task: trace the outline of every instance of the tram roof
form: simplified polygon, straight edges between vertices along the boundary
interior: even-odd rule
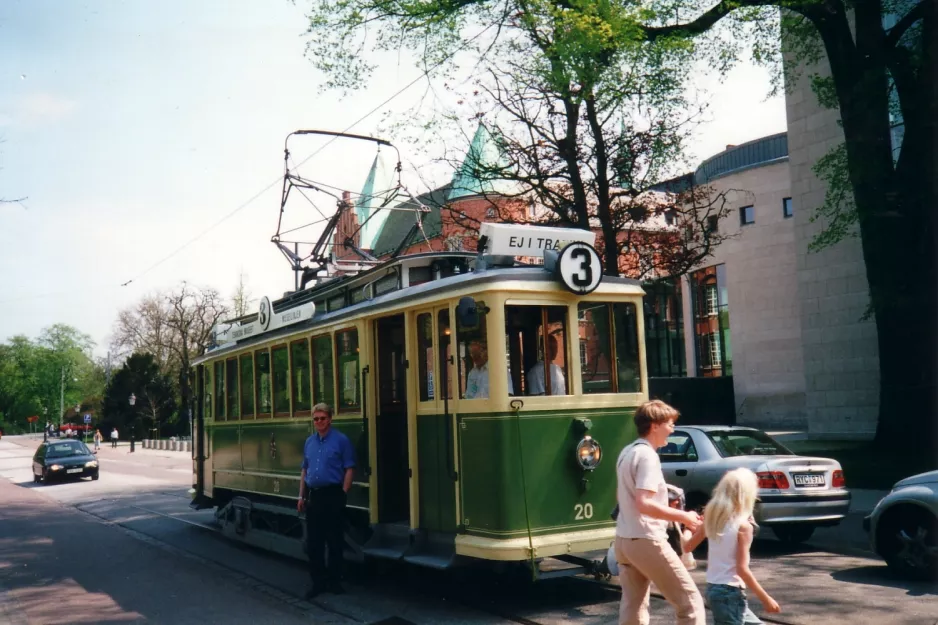
[[[398,270],[398,288],[362,301],[331,311],[316,309],[314,316],[302,322],[240,340],[219,345],[193,361],[193,365],[273,339],[302,333],[319,326],[334,324],[349,318],[365,315],[372,311],[394,307],[414,301],[430,299],[437,295],[444,300],[444,293],[456,290],[490,290],[499,283],[524,283],[528,285],[559,285],[557,279],[542,266],[520,265],[487,268],[475,270],[477,255],[469,253],[424,253],[392,259],[357,275],[335,279],[312,288],[289,294],[271,304],[276,315],[312,301],[320,301],[360,285],[364,289]],[[447,261],[463,263],[469,270],[465,272],[411,286],[401,287],[403,268],[430,267],[434,262]],[[614,294],[642,295],[644,292],[638,280],[620,277],[605,276],[593,295]],[[256,314],[237,319],[232,322],[244,322],[257,318]]]

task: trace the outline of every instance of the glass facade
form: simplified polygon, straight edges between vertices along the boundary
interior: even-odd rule
[[[694,333],[697,361],[697,375],[701,377],[716,377],[732,375],[732,352],[731,348],[726,271],[724,263],[693,272],[689,276],[693,297],[692,308],[694,316]]]
[[[681,277],[674,277],[643,284],[646,293],[644,307],[646,357],[649,377],[685,377],[687,373],[684,342],[683,294]]]

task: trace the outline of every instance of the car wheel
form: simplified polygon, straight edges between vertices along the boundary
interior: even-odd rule
[[[97,472],[91,476],[93,481],[97,481],[99,478],[99,473]]]
[[[783,525],[777,525],[772,527],[773,532],[780,541],[787,544],[799,544],[804,542],[811,537],[815,529],[813,525],[799,524],[787,524]]]
[[[889,567],[904,576],[919,579],[928,579],[938,576],[938,520],[925,510],[911,507],[897,509],[880,523],[877,533],[877,544],[880,552]]]

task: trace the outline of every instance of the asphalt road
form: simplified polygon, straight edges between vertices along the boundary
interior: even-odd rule
[[[37,486],[32,483],[30,459],[38,440],[7,436],[0,444],[0,625],[88,623],[381,623],[385,625],[479,623],[541,625],[567,623],[606,625],[616,622],[618,594],[614,588],[574,579],[551,580],[531,586],[517,585],[479,571],[441,574],[390,563],[350,571],[349,593],[341,596],[324,595],[311,603],[300,599],[308,584],[303,563],[234,544],[214,532],[211,511],[192,512],[187,506],[192,464],[188,453],[105,447],[100,451],[101,480]],[[784,608],[773,620],[782,623],[887,623],[929,625],[938,624],[938,591],[934,586],[893,579],[879,559],[863,552],[866,538],[858,524],[864,512],[858,509],[839,529],[821,531],[804,548],[790,549],[771,539],[759,539],[754,550],[754,571]],[[673,610],[662,600],[652,599],[652,625],[673,623]],[[698,582],[703,582],[703,566],[693,573]]]

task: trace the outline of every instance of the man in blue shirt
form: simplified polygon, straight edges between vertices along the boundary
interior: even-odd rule
[[[351,442],[343,433],[331,429],[332,409],[328,404],[320,403],[313,406],[313,422],[315,431],[305,442],[301,474],[300,495],[297,508],[300,513],[306,511],[307,549],[312,586],[305,598],[310,599],[327,590],[337,594],[345,592],[340,583],[344,543],[344,520],[346,496],[352,484],[355,464],[355,455]],[[325,550],[328,545],[328,566],[325,561]]]

